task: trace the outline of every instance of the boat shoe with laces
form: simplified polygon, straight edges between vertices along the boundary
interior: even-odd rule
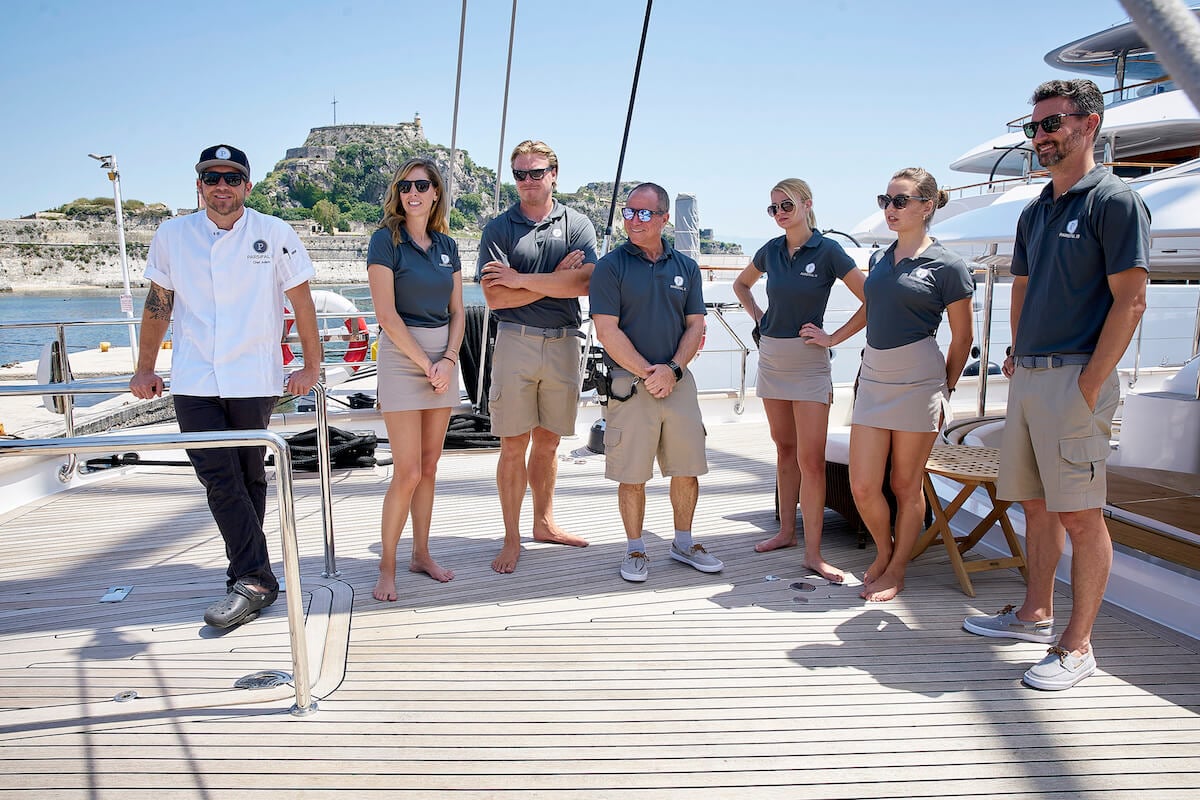
[[[981,615],[967,617],[963,623],[963,628],[969,632],[979,635],[998,638],[1010,638],[1041,643],[1050,643],[1054,641],[1053,618],[1032,622],[1018,619],[1014,605],[1008,605],[997,614],[992,616]]]
[[[713,573],[720,572],[723,568],[723,562],[707,552],[702,544],[694,544],[686,551],[681,549],[673,542],[670,549],[671,558],[693,567],[699,571],[707,573]]]
[[[1064,690],[1070,688],[1091,675],[1096,671],[1097,666],[1093,651],[1077,655],[1056,645],[1049,648],[1046,656],[1038,663],[1025,672],[1023,680],[1026,685],[1039,689],[1053,691]]]
[[[274,603],[278,595],[278,589],[262,592],[251,588],[244,580],[238,580],[224,598],[209,606],[204,615],[205,622],[212,627],[223,629],[246,623],[258,617],[261,610]]]
[[[620,574],[623,579],[632,582],[645,582],[648,577],[648,558],[644,551],[633,551],[626,554],[621,564]]]

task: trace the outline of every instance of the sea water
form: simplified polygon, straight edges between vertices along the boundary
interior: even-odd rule
[[[108,342],[114,347],[130,346],[128,323],[120,322],[125,316],[120,307],[120,290],[90,290],[44,293],[0,293],[0,365],[38,360],[44,347],[58,336],[55,327],[6,327],[10,322],[50,322],[90,320],[119,321],[115,324],[65,327],[65,336],[68,353],[98,348],[101,342]],[[361,311],[372,310],[369,291],[365,284],[316,286],[320,289],[335,291],[350,299]],[[477,284],[467,282],[464,286],[464,301],[468,304],[482,304],[482,291]],[[140,321],[146,290],[137,288],[132,292],[134,320]]]

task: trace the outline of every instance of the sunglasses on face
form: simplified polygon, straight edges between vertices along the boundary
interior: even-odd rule
[[[667,212],[655,211],[648,209],[636,209],[628,207],[624,207],[621,212],[624,219],[628,221],[633,220],[636,216],[638,220],[644,223],[648,222],[656,215],[660,215]]]
[[[929,198],[899,194],[895,196],[890,196],[885,194],[877,195],[877,203],[880,209],[886,210],[890,204],[899,210],[904,209],[911,202],[929,202]]]
[[[1053,133],[1061,129],[1063,117],[1085,117],[1090,115],[1086,112],[1072,112],[1070,113],[1062,113],[1050,115],[1045,117],[1039,121],[1032,121],[1021,125],[1026,138],[1033,139],[1036,135],[1039,127],[1047,134]]]
[[[246,178],[239,172],[204,172],[200,174],[200,179],[206,186],[216,186],[223,179],[227,186],[234,187],[240,186]]]
[[[513,169],[512,173],[516,181],[521,182],[530,179],[537,181],[542,179],[551,168],[540,168],[536,169],[524,170]]]
[[[767,206],[767,214],[774,218],[779,211],[786,213],[792,212],[796,207],[794,202],[790,200],[785,200],[777,204],[771,204]]]
[[[402,180],[398,181],[398,186],[400,193],[405,194],[409,193],[415,188],[418,193],[424,193],[429,191],[432,185],[432,181],[425,179],[417,180]]]

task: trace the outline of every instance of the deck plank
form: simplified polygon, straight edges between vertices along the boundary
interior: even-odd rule
[[[772,533],[773,448],[762,423],[736,424],[710,430],[711,474],[702,478],[695,535],[728,565],[720,575],[702,575],[666,558],[672,523],[664,480],[648,486],[647,525],[652,577],[645,585],[626,584],[616,573],[624,547],[614,488],[597,458],[559,460],[559,522],[592,541],[584,550],[527,543],[516,574],[499,576],[489,569],[502,537],[494,487],[495,453],[450,453],[443,459],[432,550],[457,575],[448,585],[402,571],[397,604],[370,598],[379,558],[378,519],[387,477],[383,469],[337,472],[334,481],[339,578],[326,581],[354,592],[345,674],[308,719],[292,718],[286,702],[39,724],[5,724],[19,710],[110,697],[124,687],[159,696],[209,692],[254,669],[291,664],[282,603],[252,624],[217,639],[201,636],[200,614],[223,586],[224,554],[194,478],[188,471],[150,467],[5,516],[0,531],[0,798],[30,791],[47,798],[232,797],[266,781],[276,797],[364,797],[665,798],[752,794],[758,800],[780,797],[1115,797],[1151,790],[1156,798],[1194,797],[1200,786],[1200,662],[1194,642],[1164,639],[1152,628],[1103,612],[1095,629],[1101,672],[1068,693],[1042,693],[1020,686],[1020,673],[1045,650],[1031,643],[978,639],[960,631],[962,616],[1019,601],[1024,586],[1013,570],[979,575],[976,599],[964,597],[942,553],[930,551],[912,564],[906,591],[893,604],[866,604],[851,587],[829,587],[799,566],[801,550],[754,554],[752,544]],[[306,602],[323,568],[316,480],[302,475],[296,480]],[[873,557],[833,512],[826,512],[826,558],[859,575]],[[136,586],[122,604],[96,603],[108,585]],[[278,538],[272,493],[268,521],[274,553]],[[790,588],[798,580],[818,585],[813,593]]]

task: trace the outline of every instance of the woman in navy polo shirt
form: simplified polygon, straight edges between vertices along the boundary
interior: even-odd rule
[[[433,160],[414,157],[398,168],[384,200],[382,225],[371,237],[367,257],[369,286],[380,331],[378,355],[378,395],[393,458],[393,475],[383,503],[381,526],[382,551],[379,578],[372,595],[381,601],[396,601],[396,549],[410,512],[413,524],[413,545],[409,571],[426,573],[440,582],[450,581],[455,574],[437,564],[428,551],[437,466],[452,409],[459,401],[458,354],[465,328],[460,261],[456,243],[449,235],[443,180]]]
[[[820,547],[825,501],[825,449],[830,404],[833,392],[829,349],[862,329],[866,315],[861,309],[832,335],[823,330],[823,319],[833,283],[840,278],[861,301],[864,277],[841,247],[815,230],[811,191],[805,180],[783,179],[772,190],[768,212],[785,234],[763,246],[734,282],[734,293],[760,326],[757,396],[762,400],[777,453],[777,480],[781,530],[773,537],[756,544],[755,551],[764,552],[797,545],[795,509],[799,500],[805,543],[804,566],[839,584],[844,580],[844,572],[824,561]],[[766,273],[768,306],[764,314],[751,294],[752,285]]]
[[[968,357],[972,339],[971,297],[975,286],[965,260],[933,240],[927,232],[934,213],[947,202],[947,195],[924,168],[907,168],[896,173],[878,202],[889,228],[898,239],[873,266],[865,282],[866,341],[852,421],[849,462],[851,487],[857,508],[876,545],[877,556],[864,575],[863,599],[880,602],[893,599],[903,588],[907,562],[921,530],[925,512],[922,477],[949,399]],[[944,357],[934,339],[944,313],[948,316],[952,340]],[[889,456],[891,460],[890,485],[897,502],[893,536],[889,506],[882,489]]]

